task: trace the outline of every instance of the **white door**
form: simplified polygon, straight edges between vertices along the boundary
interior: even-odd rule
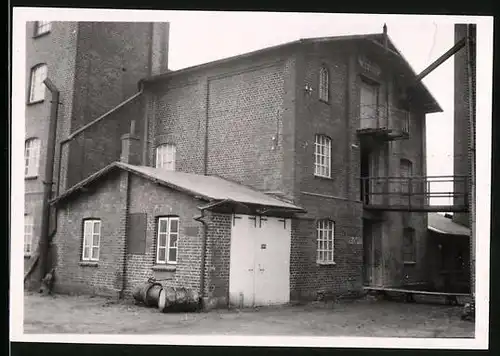
[[[254,255],[255,247],[255,241],[251,238],[255,229],[254,222],[246,215],[233,216],[230,249],[230,267],[229,294],[230,304],[238,306],[253,306],[255,297],[254,282],[254,270],[255,259]]]
[[[229,287],[230,301],[231,305],[258,306],[288,303],[290,294],[290,255],[291,233],[291,220],[268,217],[260,217],[240,215],[233,221],[230,253],[230,283]]]
[[[261,218],[257,236],[258,241],[255,253],[256,274],[255,283],[256,296],[255,301],[256,305],[263,305],[284,304],[289,302],[290,292],[289,281],[290,283],[290,255],[291,233],[291,220],[267,217]]]

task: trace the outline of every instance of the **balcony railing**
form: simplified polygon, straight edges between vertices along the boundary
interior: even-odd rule
[[[358,130],[358,134],[363,135],[372,135],[379,136],[387,140],[405,139],[409,137],[410,133],[410,114],[408,111],[391,107],[387,111],[387,106],[383,105],[360,105],[360,126]]]
[[[414,176],[410,177],[361,177],[361,199],[364,205],[365,209],[395,211],[447,212],[465,212],[469,211],[468,193],[468,177],[464,176],[429,176],[423,177]]]

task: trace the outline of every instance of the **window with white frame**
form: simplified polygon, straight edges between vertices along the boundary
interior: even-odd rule
[[[33,233],[34,224],[33,221],[33,216],[28,214],[27,214],[25,215],[24,216],[24,255],[29,257],[32,253]]]
[[[50,32],[51,28],[51,22],[49,21],[37,21],[35,24],[35,36],[37,36]]]
[[[45,84],[43,83],[47,76],[47,65],[43,64],[40,64],[32,68],[31,73],[30,81],[29,102],[32,103],[44,100],[45,96]]]
[[[173,171],[175,170],[175,166],[176,148],[174,145],[168,144],[164,144],[156,147],[156,168],[160,168]]]
[[[101,221],[97,219],[89,219],[84,221],[83,241],[82,256],[82,261],[98,261],[99,259],[100,242],[101,232]]]
[[[322,135],[315,135],[315,175],[317,176],[331,178],[331,140],[328,136]]]
[[[319,220],[317,223],[317,263],[334,263],[334,222],[330,220]]]
[[[323,101],[328,102],[329,100],[329,72],[327,67],[326,66],[322,66],[320,70],[319,81],[319,99]]]
[[[179,217],[160,217],[158,220],[157,250],[156,257],[156,263],[161,264],[177,264],[177,251],[179,232]]]
[[[25,177],[34,177],[38,176],[39,163],[40,149],[40,140],[37,138],[31,138],[25,141]]]

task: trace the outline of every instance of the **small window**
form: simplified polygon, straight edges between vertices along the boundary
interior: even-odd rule
[[[329,102],[329,72],[327,67],[326,66],[322,66],[320,70],[319,81],[319,99],[325,102]]]
[[[322,135],[315,135],[315,175],[317,176],[331,178],[331,140],[329,137]]]
[[[160,168],[172,171],[176,170],[175,169],[176,146],[168,144],[157,146],[156,151],[156,168]]]
[[[158,219],[157,251],[156,256],[156,263],[161,264],[177,264],[177,251],[179,232],[179,217],[162,217]]]
[[[334,222],[330,220],[319,220],[317,223],[317,263],[334,263]]]
[[[406,263],[415,263],[416,259],[415,238],[415,230],[411,228],[406,228],[404,229],[403,238],[403,261]]]
[[[29,103],[33,103],[43,101],[45,97],[45,84],[43,83],[47,76],[47,66],[44,64],[40,64],[34,67],[33,67],[31,71],[30,86],[29,99]]]
[[[50,32],[51,28],[51,22],[47,21],[37,21],[35,24],[35,36],[39,36],[46,33]]]
[[[33,251],[32,247],[33,239],[33,231],[34,227],[33,220],[33,216],[28,214],[24,215],[24,255],[27,256],[31,256],[31,255]]]
[[[34,177],[38,176],[39,163],[40,149],[40,140],[37,138],[31,138],[25,141],[25,177]]]
[[[101,232],[101,220],[90,219],[88,220],[84,220],[83,244],[82,253],[82,261],[98,261],[99,259],[100,240]]]

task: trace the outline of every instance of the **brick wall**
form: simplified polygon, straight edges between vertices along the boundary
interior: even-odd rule
[[[207,252],[205,264],[205,291],[204,295],[208,298],[210,302],[220,306],[227,305],[229,293],[230,252],[230,247],[232,223],[232,219],[231,215],[227,214],[207,213],[207,219],[208,225]]]
[[[69,131],[68,122],[64,118],[69,117],[72,105],[76,46],[76,22],[53,22],[49,33],[34,38],[35,22],[27,22],[26,27],[26,103],[28,99],[30,84],[30,76],[31,70],[35,65],[43,63],[47,64],[47,75],[60,92],[60,100],[63,104],[59,106],[59,120],[57,128],[57,136],[60,137]],[[25,212],[33,215],[34,220],[33,239],[33,250],[36,250],[41,231],[43,187],[42,183],[44,179],[48,140],[48,134],[51,105],[51,92],[46,88],[44,101],[40,102],[27,104],[25,115],[25,139],[36,137],[40,140],[40,153],[38,177],[25,180]],[[38,273],[32,273],[32,279],[40,278]],[[18,142],[19,148],[24,150],[23,142]],[[25,267],[32,262],[26,259]],[[57,164],[57,154],[55,162]]]
[[[77,44],[75,81],[71,123],[71,132],[94,120],[138,92],[138,83],[141,79],[166,68],[168,57],[166,53],[168,46],[160,38],[168,42],[168,25],[137,22],[83,22],[78,24],[78,40]],[[140,100],[129,104],[118,112],[106,118],[99,124],[86,131],[64,148],[64,157],[62,181],[63,190],[70,187],[116,158],[120,147],[119,136],[128,130],[131,117],[136,121],[136,133],[143,129],[143,105]],[[115,134],[108,136],[108,131]],[[152,69],[153,56],[155,63]],[[104,148],[106,153],[99,152]],[[155,41],[151,41],[154,35]]]
[[[176,144],[177,150],[176,169],[186,172],[203,174],[205,162],[205,132],[208,118],[208,173],[218,175],[260,189],[291,194],[293,181],[291,175],[282,176],[282,168],[284,164],[290,167],[293,156],[284,157],[284,145],[291,146],[290,137],[293,131],[288,122],[284,125],[284,118],[290,118],[287,105],[293,105],[294,62],[287,52],[275,57],[267,56],[257,56],[251,60],[240,60],[233,63],[199,69],[183,74],[179,74],[151,86],[155,103],[148,115],[151,121],[149,136],[152,143],[148,153],[149,164],[154,165],[154,150],[157,145],[164,143]]]
[[[308,206],[308,215],[292,221],[291,262],[291,299],[315,299],[317,291],[326,290],[339,295],[361,290],[362,282],[363,253],[361,220],[362,212],[361,204],[344,200],[302,195],[300,204]],[[334,248],[334,265],[320,265],[316,263],[317,251],[317,242],[316,223],[317,219],[328,219],[335,222]]]
[[[102,120],[90,127],[64,146],[64,150],[70,149],[72,159],[72,163],[68,171],[66,167],[62,167],[61,176],[67,176],[67,187],[70,187],[111,163],[120,159],[121,149],[121,136],[126,133],[130,132],[130,122],[135,119],[135,133],[141,140],[141,146],[144,128],[143,122],[144,108],[144,101],[143,97],[139,96],[118,109]]]
[[[300,144],[296,153],[300,157],[300,189],[305,191],[336,196],[345,198],[347,194],[347,180],[346,171],[348,155],[347,146],[346,108],[347,64],[346,60],[342,55],[330,52],[328,57],[324,55],[308,55],[305,59],[305,75],[304,82],[312,86],[313,90],[311,94],[301,93],[303,99],[304,111],[297,121],[296,131]],[[314,163],[315,137],[316,133],[330,137],[332,146],[331,169],[331,178],[314,177]],[[318,91],[319,70],[322,64],[328,68],[330,76],[330,98],[328,103],[319,100]]]
[[[124,172],[110,174],[108,179],[96,186],[90,186],[88,192],[80,194],[59,210],[58,229],[53,241],[58,247],[59,253],[55,272],[56,276],[56,291],[63,292],[78,292],[117,296],[121,290],[123,281],[123,268],[126,213],[126,189],[128,173]],[[101,219],[101,234],[99,260],[97,264],[82,262],[81,260],[83,237],[83,220],[87,218],[96,218]]]
[[[33,218],[32,247],[32,255],[37,249],[40,235],[41,223],[42,196],[41,193],[30,193],[25,195],[24,208],[24,214],[31,215]],[[29,257],[25,256],[24,261],[24,273],[26,273],[32,261]],[[28,281],[27,287],[29,288],[32,281]],[[17,237],[18,238],[24,240],[23,236]]]
[[[148,180],[132,175],[130,193],[130,213],[146,213],[146,243],[145,254],[127,254],[127,280],[126,293],[130,293],[136,285],[145,282],[150,276],[160,280],[162,284],[172,286],[181,286],[199,290],[200,282],[201,241],[202,235],[201,223],[192,219],[201,214],[197,206],[201,203],[184,194],[157,185]],[[156,265],[157,223],[159,216],[179,215],[178,263],[174,265]]]

